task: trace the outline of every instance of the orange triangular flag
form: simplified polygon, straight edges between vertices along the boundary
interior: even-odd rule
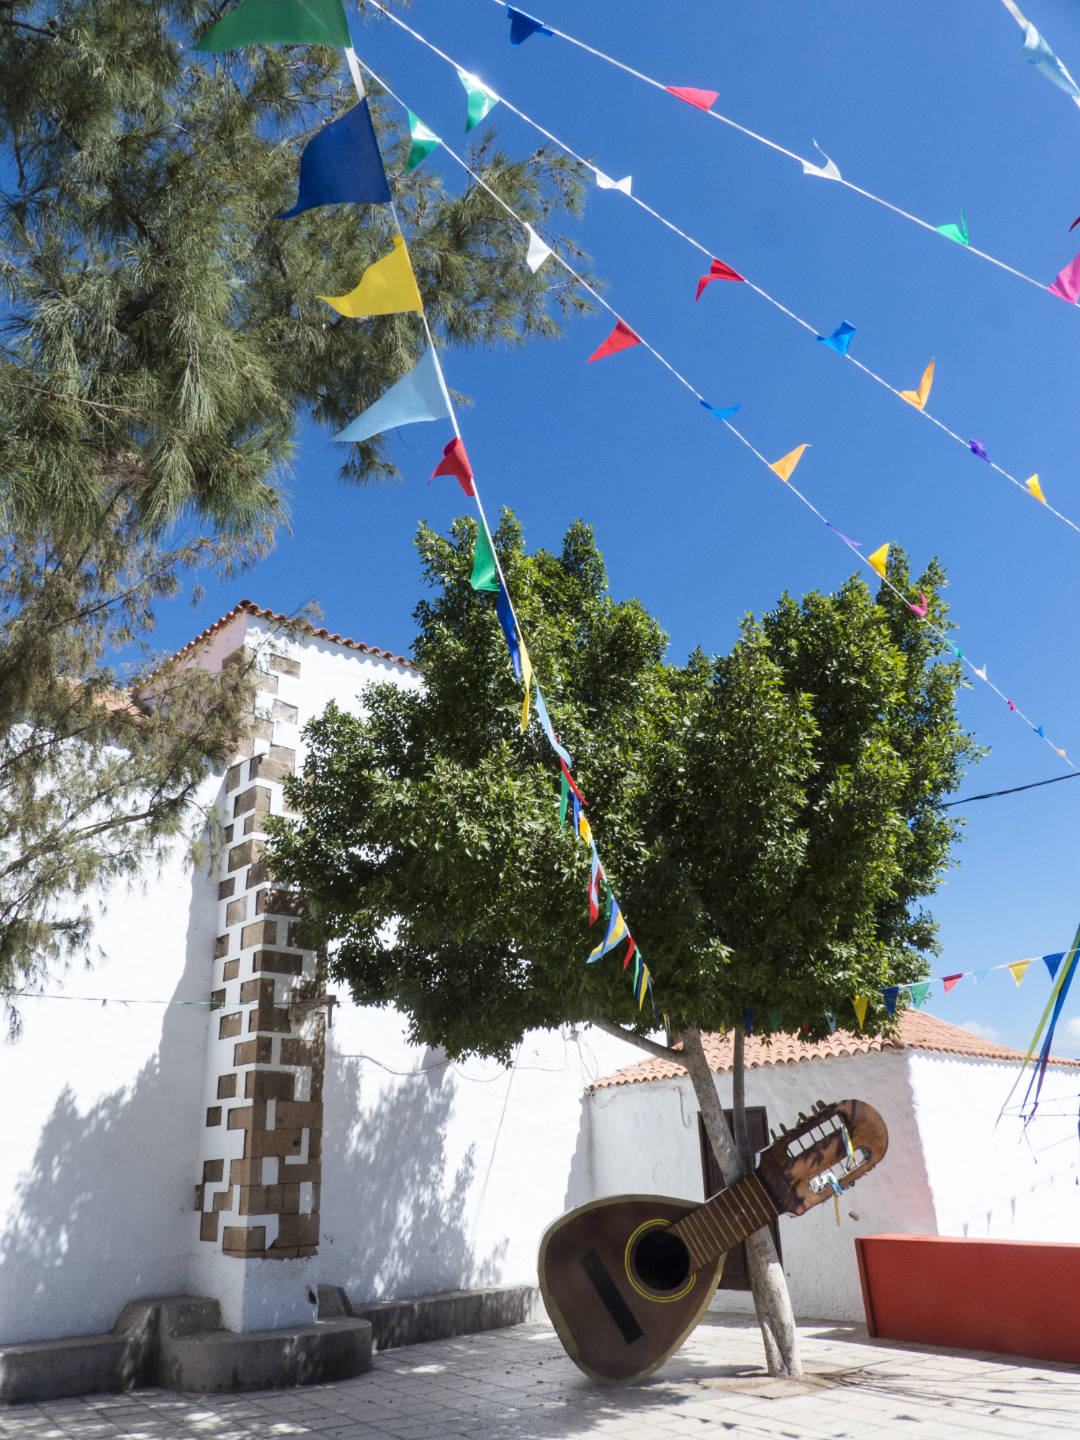
[[[1018,962],[1013,962],[1007,966],[1012,974],[1016,984],[1019,987],[1023,980],[1028,968],[1032,962],[1029,958]]]
[[[784,481],[788,481],[795,468],[799,462],[808,444],[802,444],[768,467]]]
[[[906,390],[899,392],[902,398],[920,410],[923,410],[928,399],[933,378],[934,370],[934,359],[932,358],[925,370],[917,390]]]
[[[1044,504],[1047,504],[1039,482],[1038,474],[1036,473],[1027,479],[1024,483],[1027,490],[1032,496]]]
[[[886,575],[886,566],[889,547],[888,541],[867,557],[867,563],[884,579]]]
[[[857,1018],[860,1030],[863,1028],[866,1013],[868,1005],[868,997],[864,995],[856,995],[853,999],[853,1005]]]

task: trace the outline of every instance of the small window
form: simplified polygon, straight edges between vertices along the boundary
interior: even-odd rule
[[[703,1177],[704,1198],[708,1198],[724,1188],[725,1183],[722,1172],[710,1146],[702,1117],[699,1112],[698,1125]],[[749,1290],[750,1286],[746,1255],[746,1247],[745,1242],[729,1253],[726,1259],[719,1289]],[[746,1108],[748,1136],[751,1151],[756,1154],[769,1144],[766,1110],[762,1105]],[[778,1222],[772,1221],[770,1228],[777,1251],[781,1255]],[[733,1125],[733,1111],[725,1110],[729,1125]]]

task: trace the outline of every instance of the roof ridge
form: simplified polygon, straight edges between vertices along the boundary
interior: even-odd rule
[[[171,656],[172,661],[179,659],[204,643],[240,614],[245,613],[282,624],[297,626],[308,633],[346,647],[387,660],[413,670],[417,669],[415,662],[401,655],[343,636],[324,627],[317,627],[310,621],[292,618],[259,605],[247,598],[241,600],[229,611],[188,642]]]

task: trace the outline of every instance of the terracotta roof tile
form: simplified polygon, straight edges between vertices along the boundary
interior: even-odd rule
[[[411,669],[417,668],[413,662],[402,656],[328,631],[325,627],[319,629],[309,622],[292,620],[283,614],[259,606],[250,600],[244,599],[178,651],[172,658],[177,659],[190,652],[215,634],[239,614],[246,613],[281,624],[291,624],[306,632],[340,645],[393,662]]]
[[[868,1036],[839,1029],[823,1041],[804,1042],[789,1034],[775,1034],[769,1042],[750,1036],[745,1043],[745,1063],[747,1068],[797,1063],[807,1060],[908,1049],[1004,1060],[1023,1060],[1024,1052],[991,1041],[923,1012],[908,1009],[902,1012],[897,1033],[886,1036]],[[685,1072],[678,1064],[656,1057],[619,1070],[595,1083],[592,1088],[634,1084],[683,1076]],[[703,1047],[712,1071],[731,1070],[733,1042],[730,1034],[703,1034]],[[1054,1058],[1052,1064],[1080,1068],[1080,1060]]]

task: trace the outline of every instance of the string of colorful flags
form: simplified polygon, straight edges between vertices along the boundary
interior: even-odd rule
[[[545,21],[540,21],[507,4],[505,8],[511,24],[510,41],[517,46],[534,34],[542,34],[563,40],[619,70],[694,107],[703,113],[773,151],[799,164],[806,175],[830,180],[929,232],[941,234],[959,243],[972,254],[1038,289],[1067,297],[1050,285],[1020,270],[997,257],[972,245],[964,223],[936,225],[917,216],[898,205],[846,179],[835,163],[814,140],[814,145],[824,163],[804,157],[712,108],[720,92],[695,87],[667,85]],[[388,10],[377,0],[368,0],[369,4],[436,53],[442,53],[402,19]],[[618,182],[612,181],[587,160],[583,164],[595,173],[602,188],[617,188],[632,198],[632,176],[627,176]],[[1049,77],[1054,64],[1040,65],[1041,49],[1037,45],[1027,57]],[[505,97],[487,89],[488,94],[519,114]],[[1068,270],[1076,269],[1076,280],[1080,285],[1080,259],[1079,255]],[[1080,295],[1077,290],[1070,303],[1075,302]],[[1046,46],[1053,62],[1060,64]],[[515,29],[521,38],[514,40]],[[495,0],[501,7],[504,0]]]
[[[662,1020],[655,1007],[652,975],[632,935],[600,857],[584,810],[588,804],[573,774],[573,760],[556,735],[505,580],[413,272],[407,246],[391,196],[366,99],[358,58],[353,50],[341,0],[306,0],[287,6],[279,0],[245,0],[210,28],[195,46],[211,54],[260,43],[327,44],[343,49],[358,96],[358,104],[317,133],[301,152],[297,204],[274,218],[283,220],[331,203],[376,203],[389,205],[396,229],[391,252],[368,267],[352,290],[343,295],[320,297],[341,314],[355,318],[402,313],[419,314],[428,344],[416,365],[334,439],[357,442],[402,424],[448,418],[455,432],[431,476],[452,476],[477,505],[478,521],[471,585],[477,591],[496,593],[496,615],[506,641],[514,674],[525,687],[520,729],[527,730],[532,703],[561,771],[560,824],[565,827],[568,808],[572,807],[574,835],[589,849],[588,909],[590,926],[600,918],[603,886],[604,932],[586,960],[591,965],[626,942],[623,970],[633,961],[632,983],[640,1011],[647,996],[656,1023]],[[469,100],[466,129],[472,128],[487,113],[489,97],[462,74]],[[419,163],[429,139],[415,133],[410,164]]]
[[[1080,534],[1080,525],[1048,502],[1037,472],[1023,481],[989,456],[984,439],[965,437],[926,409],[935,366],[932,359],[918,388],[902,390],[849,352],[855,327],[844,321],[828,335],[819,334],[814,325],[738,270],[713,257],[713,250],[632,192],[632,175],[615,181],[534,118],[469,74],[449,55],[412,26],[384,10],[395,23],[455,70],[468,96],[469,129],[475,122],[473,115],[487,114],[498,102],[562,150],[570,158],[593,173],[600,188],[621,190],[636,206],[708,259],[711,267],[709,279],[722,279],[745,284],[748,289],[899,399],[911,405],[948,438],[978,458],[1023,493],[1038,500],[1048,512]],[[1074,304],[1080,297],[1080,253],[1049,287],[1031,282]],[[414,151],[422,160],[441,140],[406,106],[413,129]],[[961,221],[931,228],[964,246],[970,246],[964,211],[961,205]],[[713,92],[687,92],[641,76],[651,84],[685,99],[688,93],[710,96]],[[510,6],[511,18],[531,19]],[[700,300],[705,285],[699,282],[695,299]],[[377,0],[370,0],[377,9],[383,9]],[[634,342],[627,336],[626,346]]]
[[[668,359],[621,318],[615,308],[521,218],[450,146],[436,138],[435,143],[441,143],[446,154],[468,173],[526,233],[528,240],[527,263],[535,270],[551,256],[617,322],[606,340],[589,357],[589,363],[641,344],[710,412],[722,421],[732,433],[764,465],[785,482],[789,490],[849,548],[862,564],[868,566],[938,637],[971,672],[993,692],[1073,769],[1065,751],[1046,736],[1045,727],[1036,723],[989,678],[986,665],[976,666],[953,641],[927,618],[925,598],[920,592],[918,600],[905,596],[893,586],[886,573],[889,542],[868,555],[863,555],[860,545],[832,524],[807,496],[792,483],[791,476],[809,445],[803,444],[772,463],[730,422],[741,406],[714,406]],[[916,391],[900,392],[903,399],[917,408],[924,404],[934,372],[932,360]],[[698,297],[712,280],[731,277],[724,262],[712,260],[709,274],[698,280]],[[412,117],[414,113],[383,79],[364,62],[359,62],[366,73]],[[853,328],[842,324],[834,334],[822,340],[832,348],[845,345]],[[1037,476],[1031,479],[1037,489]]]

